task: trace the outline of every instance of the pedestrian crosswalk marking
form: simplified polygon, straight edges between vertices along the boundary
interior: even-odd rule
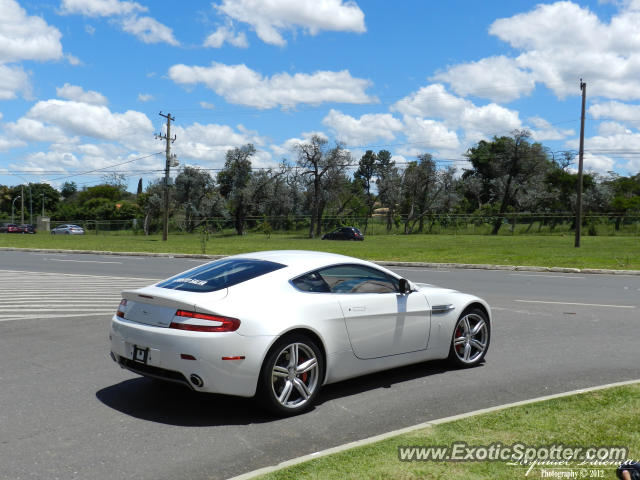
[[[36,319],[67,318],[77,318],[100,315],[113,315],[117,308],[121,297],[121,291],[140,288],[155,283],[154,279],[96,275],[48,273],[11,270],[0,270],[0,322]]]

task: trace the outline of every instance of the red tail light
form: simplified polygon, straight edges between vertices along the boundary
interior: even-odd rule
[[[235,318],[213,315],[182,310],[178,310],[175,315],[177,317],[183,317],[190,320],[182,322],[171,322],[170,328],[192,331],[209,332],[229,332],[236,331],[240,325],[240,320]],[[213,322],[211,325],[205,322]]]
[[[125,318],[125,314],[124,309],[125,308],[127,304],[127,300],[125,299],[123,299],[120,303],[120,304],[116,313],[117,316],[121,318]]]

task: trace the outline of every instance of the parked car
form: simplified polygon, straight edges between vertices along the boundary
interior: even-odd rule
[[[334,230],[326,234],[321,238],[324,240],[353,240],[362,241],[364,240],[364,236],[358,228],[347,226],[349,227],[341,227]]]
[[[27,224],[23,224],[19,226],[19,228],[21,233],[34,234],[36,233],[36,229],[34,225]]]
[[[10,223],[3,223],[0,227],[0,233],[21,233],[21,231],[17,224]]]
[[[213,261],[144,288],[123,291],[121,303],[112,319],[109,333],[111,357],[119,366],[141,375],[184,385],[196,391],[258,398],[262,405],[280,415],[297,414],[311,408],[321,386],[374,372],[429,360],[447,358],[458,367],[471,367],[481,364],[489,347],[491,328],[491,313],[488,303],[475,296],[431,285],[414,283],[376,264],[343,255],[309,251],[269,251],[242,254]]]
[[[76,225],[70,224],[63,224],[51,229],[51,234],[54,235],[60,234],[71,235],[81,235],[85,233],[82,227]]]

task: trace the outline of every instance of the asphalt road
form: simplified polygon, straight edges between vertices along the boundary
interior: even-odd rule
[[[309,414],[287,419],[275,419],[264,414],[251,400],[199,394],[177,386],[162,386],[118,368],[108,357],[107,328],[121,289],[140,286],[204,262],[194,259],[22,253],[1,251],[0,260],[0,479],[221,479],[323,449],[433,419],[514,401],[612,382],[640,378],[640,277],[468,270],[395,269],[409,279],[460,289],[486,298],[494,309],[492,346],[482,367],[454,371],[444,362],[425,363],[328,386],[321,391],[319,405]]]

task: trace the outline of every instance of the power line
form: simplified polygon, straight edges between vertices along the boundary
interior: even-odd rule
[[[158,155],[163,152],[154,153],[139,157],[123,162],[96,169],[75,174],[61,177],[52,179],[49,180],[52,181],[62,180],[74,177],[84,175],[101,171],[118,166],[123,165],[147,158],[152,157],[150,156]]]

